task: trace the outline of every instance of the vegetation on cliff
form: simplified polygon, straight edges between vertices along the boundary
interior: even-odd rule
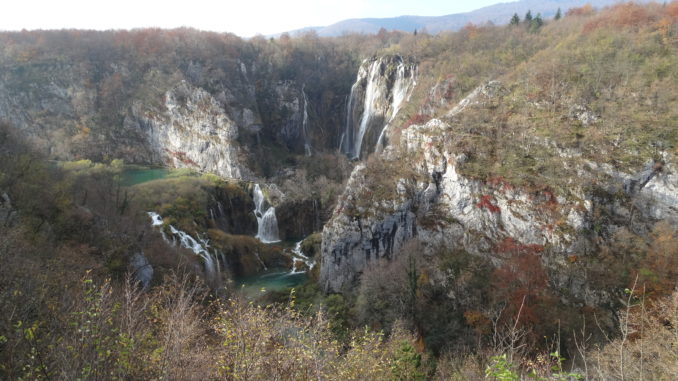
[[[228,258],[231,272],[245,274],[281,261],[280,247],[263,245],[251,237],[255,227],[249,184],[183,171],[152,182],[125,187],[121,180],[124,164],[104,143],[136,138],[116,135],[135,100],[160,105],[166,88],[184,79],[217,95],[228,82],[234,92],[247,90],[232,74],[257,76],[254,101],[262,119],[263,131],[246,130],[240,135],[255,173],[275,178],[289,196],[280,206],[318,208],[318,214],[305,219],[313,226],[330,218],[351,164],[335,153],[347,95],[361,57],[392,52],[417,57],[419,81],[410,102],[402,109],[389,140],[395,147],[404,132],[436,116],[449,126],[440,147],[464,156],[461,174],[495,188],[519,188],[539,199],[542,212],[560,218],[558,196],[577,198],[568,190],[593,181],[585,190],[612,205],[632,208],[628,197],[576,171],[586,162],[610,164],[615,170],[636,171],[649,160],[678,155],[677,34],[678,2],[663,5],[622,4],[597,12],[585,7],[542,25],[468,26],[459,32],[438,35],[393,33],[321,39],[311,33],[298,38],[252,39],[189,30],[92,32],[71,31],[0,33],[0,62],[4,83],[36,96],[65,65],[94,96],[80,99],[81,123],[47,112],[35,114],[35,126],[55,126],[71,151],[51,152],[0,120],[0,330],[0,379],[320,379],[337,380],[506,379],[670,379],[677,373],[678,237],[674,221],[643,220],[642,227],[633,213],[621,223],[605,207],[592,210],[595,219],[587,233],[593,254],[550,257],[549,245],[524,244],[509,237],[493,243],[483,239],[481,231],[469,238],[487,257],[444,246],[429,254],[415,238],[387,259],[376,261],[362,272],[360,285],[343,294],[325,295],[316,283],[319,264],[302,287],[255,301],[242,300],[227,275],[216,282],[206,274],[201,258],[164,240],[157,229],[177,228],[208,240]],[[365,179],[349,209],[336,211],[358,221],[380,214],[372,200],[401,201],[415,195],[408,190],[425,179],[415,164],[423,152],[395,158],[375,155],[366,160]],[[270,82],[299,82],[314,104],[310,117],[318,123],[311,139],[318,152],[308,159],[295,147],[285,147],[277,129],[286,115],[271,105]],[[472,90],[494,78],[503,83],[495,95],[456,115],[448,112]],[[130,257],[143,254],[156,272],[148,290],[138,287]],[[585,285],[567,285],[584,289],[591,302],[573,303],[560,281],[571,273],[587,274]],[[320,235],[312,235],[301,244],[301,251],[320,260]],[[487,194],[471,206],[491,215],[499,208]],[[453,216],[439,216],[434,209],[424,224],[454,223]],[[61,155],[99,160],[54,163],[46,159]],[[160,228],[152,228],[147,212],[153,210],[165,218]],[[220,203],[229,203],[228,212],[218,212]]]

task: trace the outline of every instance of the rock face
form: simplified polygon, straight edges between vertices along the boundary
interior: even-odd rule
[[[360,67],[356,81],[352,87],[347,106],[347,112],[345,128],[340,140],[340,150],[351,158],[359,158],[375,150],[376,146],[385,144],[384,132],[399,110],[409,97],[416,83],[415,79],[417,66],[412,59],[406,59],[400,56],[385,56],[365,60]]]
[[[57,160],[91,159],[98,162],[118,157],[128,163],[146,164],[195,169],[229,178],[252,180],[255,176],[245,163],[262,159],[252,152],[265,140],[269,144],[284,144],[287,150],[300,155],[310,153],[313,135],[328,135],[328,126],[324,124],[325,131],[314,131],[310,118],[313,100],[304,92],[304,85],[292,80],[268,81],[267,73],[259,73],[255,63],[232,62],[226,67],[219,68],[219,80],[212,78],[215,69],[193,60],[170,74],[152,66],[144,72],[122,60],[118,62],[59,63],[51,62],[0,62],[4,69],[0,74],[0,119],[17,128],[32,147]],[[318,85],[314,91],[322,93],[323,87]],[[338,127],[330,128],[333,137]],[[335,149],[318,146],[318,150]]]
[[[154,270],[143,253],[144,252],[138,252],[133,254],[130,260],[130,265],[132,268],[132,273],[135,279],[140,285],[142,289],[147,290],[150,286],[153,276]]]
[[[164,112],[154,114],[140,104],[133,105],[131,115],[125,119],[124,125],[125,129],[145,132],[152,156],[151,162],[161,162],[171,167],[180,168],[184,167],[217,174],[223,177],[236,179],[247,178],[249,174],[239,161],[240,150],[236,142],[238,135],[238,126],[224,111],[214,97],[203,89],[197,88],[184,81],[165,94]]]
[[[388,147],[382,157],[387,161],[406,160],[425,181],[395,179],[395,194],[385,199],[374,199],[367,205],[358,201],[367,197],[364,189],[374,175],[364,164],[356,167],[333,217],[323,230],[320,284],[326,292],[343,292],[354,286],[363,270],[377,258],[392,258],[407,240],[417,236],[427,253],[440,246],[450,249],[462,249],[471,254],[488,257],[495,264],[502,263],[501,246],[509,244],[541,253],[542,262],[551,270],[565,265],[568,255],[585,253],[591,244],[589,237],[591,215],[595,204],[603,202],[579,189],[570,190],[577,196],[570,199],[556,196],[548,191],[527,191],[515,188],[499,179],[495,181],[480,181],[464,177],[459,170],[467,158],[463,154],[448,151],[444,142],[451,138],[447,122],[434,118],[424,125],[414,125],[403,131],[399,147]],[[610,179],[613,186],[628,189],[643,215],[637,218],[648,225],[655,219],[666,219],[675,225],[678,221],[678,183],[672,157],[666,156],[662,167],[653,162],[637,175],[617,174]],[[498,83],[491,82],[482,86],[449,112],[453,116],[493,95],[500,87]],[[577,297],[592,301],[594,297],[585,289],[583,280],[563,277],[555,280]],[[624,215],[624,209],[613,203],[607,206],[611,214]]]

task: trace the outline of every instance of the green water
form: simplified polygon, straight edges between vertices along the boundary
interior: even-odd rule
[[[122,184],[125,186],[131,186],[151,181],[165,178],[171,172],[167,169],[163,168],[135,168],[123,170],[122,178]]]
[[[243,295],[249,298],[255,298],[261,296],[270,291],[285,291],[290,288],[300,286],[306,281],[307,277],[305,273],[299,273],[291,274],[289,269],[277,269],[251,276],[240,278],[236,280],[236,285]]]

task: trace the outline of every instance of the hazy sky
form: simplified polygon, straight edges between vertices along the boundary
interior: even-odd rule
[[[145,27],[171,28],[185,26],[206,30],[235,33],[241,36],[251,36],[257,34],[270,34],[310,26],[325,26],[348,18],[387,17],[405,15],[422,15],[433,16],[470,11],[491,4],[509,0],[277,0],[76,0],[5,0],[0,8],[0,30],[79,28],[83,29],[125,29]]]

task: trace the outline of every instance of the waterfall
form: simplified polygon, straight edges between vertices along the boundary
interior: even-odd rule
[[[410,90],[416,85],[416,81],[406,77],[406,65],[399,65],[395,82],[392,91],[392,103],[391,107],[392,113],[390,118],[382,130],[377,140],[376,149],[379,153],[384,146],[384,136],[386,131],[399,112],[403,102],[409,97]]]
[[[315,262],[311,259],[304,255],[301,249],[301,245],[303,241],[304,240],[298,241],[292,251],[292,255],[293,265],[291,270],[289,274],[291,275],[305,272],[305,270],[300,270],[296,267],[298,263],[304,263],[309,270],[313,269]]]
[[[355,92],[359,85],[360,81],[360,75],[358,79],[351,88],[350,96],[347,101],[347,113],[346,117],[345,130],[341,137],[339,150],[351,158],[354,154],[353,143],[353,109],[355,94]]]
[[[385,143],[385,130],[394,119],[416,83],[414,79],[416,67],[414,63],[409,63],[399,56],[390,56],[363,61],[347,102],[347,110],[345,127],[340,140],[340,150],[352,159],[360,158],[364,146],[376,143],[375,149],[379,150]],[[361,113],[356,116],[356,107],[362,106]],[[377,141],[373,139],[378,136]]]
[[[178,240],[179,247],[190,249],[195,254],[201,257],[203,261],[205,271],[208,275],[212,276],[220,270],[215,264],[215,256],[209,252],[209,245],[207,240],[200,238],[197,240],[195,239],[187,233],[177,229],[173,226],[169,225],[174,244]],[[162,226],[163,222],[162,218],[158,213],[152,212],[146,212],[151,218],[153,227]],[[164,240],[169,242],[162,230]]]
[[[364,136],[367,131],[368,126],[371,119],[376,112],[374,103],[375,99],[379,99],[381,95],[380,88],[377,83],[380,77],[380,72],[379,67],[381,63],[378,59],[371,65],[369,72],[369,77],[365,94],[365,96],[363,112],[358,133],[355,138],[354,146],[355,150],[353,158],[359,158],[360,156]]]
[[[312,154],[311,146],[308,139],[308,132],[307,128],[308,120],[308,108],[307,110],[308,102],[307,97],[303,86],[302,89],[302,93],[304,102],[303,117],[302,129],[304,141],[305,156],[310,157]]]
[[[264,211],[265,202],[264,195],[260,188],[259,184],[255,184],[253,195],[255,206],[254,213],[257,219],[258,225],[258,232],[256,236],[262,243],[270,243],[279,242],[278,225],[274,207],[270,207]]]

